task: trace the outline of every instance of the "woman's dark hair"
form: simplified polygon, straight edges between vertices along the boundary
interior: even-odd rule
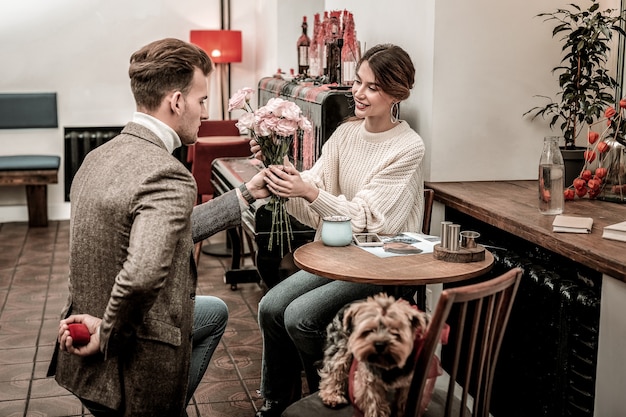
[[[384,92],[401,101],[407,99],[414,84],[415,73],[415,69],[411,59],[407,53],[401,47],[390,44],[381,44],[368,49],[358,62],[356,69],[358,70],[363,62],[367,61],[375,77],[376,82]]]
[[[184,94],[188,93],[193,77],[195,68],[199,68],[206,77],[213,71],[213,64],[207,53],[197,46],[174,38],[167,38],[150,43],[134,53],[130,59],[129,75],[131,82],[131,88],[137,105],[154,111],[160,104],[164,96],[169,92],[178,90]]]

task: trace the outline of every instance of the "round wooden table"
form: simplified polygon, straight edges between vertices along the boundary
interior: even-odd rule
[[[303,245],[294,251],[293,256],[295,264],[302,269],[311,273],[332,279],[389,286],[411,285],[418,286],[429,284],[455,282],[477,277],[491,270],[494,260],[493,255],[486,249],[484,261],[461,263],[454,263],[435,259],[432,253],[426,253],[385,257],[379,257],[352,244],[344,247],[335,247],[325,246],[320,240]]]

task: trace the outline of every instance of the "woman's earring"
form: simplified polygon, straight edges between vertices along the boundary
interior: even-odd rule
[[[399,106],[399,102],[394,102],[391,107],[390,112],[391,118],[391,122],[395,124],[396,123],[399,121],[399,117],[400,111]]]

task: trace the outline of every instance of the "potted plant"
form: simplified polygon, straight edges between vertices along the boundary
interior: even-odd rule
[[[566,184],[571,182],[580,172],[584,163],[583,153],[587,147],[576,147],[576,140],[586,125],[590,125],[602,115],[607,107],[616,105],[613,91],[618,84],[606,67],[614,33],[626,34],[620,25],[624,18],[614,9],[601,9],[597,0],[590,0],[590,7],[583,9],[575,3],[569,4],[569,8],[560,8],[553,12],[537,14],[547,21],[555,22],[552,37],[561,36],[563,57],[559,65],[551,70],[557,75],[560,89],[555,100],[546,96],[539,96],[549,101],[546,105],[533,107],[523,115],[532,115],[532,120],[539,116],[550,120],[549,126],[553,128],[557,123],[563,135],[565,143],[562,151],[566,164]],[[568,169],[568,159],[570,152],[579,155],[577,166]]]

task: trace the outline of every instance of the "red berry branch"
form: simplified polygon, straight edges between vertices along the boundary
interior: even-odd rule
[[[587,135],[588,143],[587,148],[584,152],[583,156],[585,164],[580,174],[564,192],[565,200],[573,200],[577,197],[582,198],[586,196],[591,199],[596,198],[601,191],[604,185],[604,180],[609,172],[607,167],[603,165],[605,154],[612,148],[607,141],[612,140],[622,142],[626,125],[626,120],[623,116],[626,108],[626,98],[622,98],[619,103],[619,113],[614,107],[610,107],[605,110],[604,118],[589,126]],[[612,185],[611,191],[615,194],[626,193],[626,184],[622,185]],[[605,122],[606,126],[601,134],[591,129],[596,125]],[[597,159],[597,167],[593,168],[590,166]]]

